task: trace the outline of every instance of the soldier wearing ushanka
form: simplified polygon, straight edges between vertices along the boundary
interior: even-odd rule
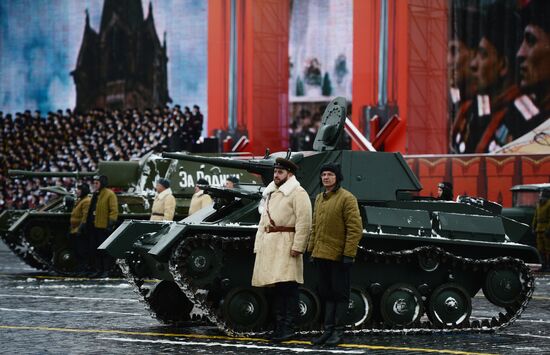
[[[312,253],[311,255],[315,263],[319,279],[319,295],[325,306],[324,334],[312,340],[313,345],[324,345],[335,346],[341,342],[344,330],[344,318],[348,311],[350,292],[351,269],[357,252],[359,242],[362,236],[362,223],[357,200],[351,193],[340,186],[343,176],[339,165],[334,163],[326,163],[320,169],[321,182],[325,190],[316,196],[312,227],[312,231],[307,250]]]

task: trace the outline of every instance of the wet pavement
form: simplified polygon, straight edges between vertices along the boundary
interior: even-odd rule
[[[262,339],[241,338],[236,340],[225,336],[212,327],[202,326],[175,328],[162,325],[150,315],[131,288],[123,279],[104,279],[100,280],[58,277],[38,272],[25,265],[0,242],[0,353],[47,354],[73,354],[88,353],[92,354],[165,353],[223,354],[342,353],[359,354],[363,353],[426,354],[430,353],[451,354],[550,354],[550,274],[537,274],[535,293],[527,309],[519,320],[504,330],[486,334],[377,335],[347,336],[345,344],[335,348],[322,348],[310,346],[308,339],[276,345]],[[473,299],[474,315],[481,317],[494,314],[491,305],[479,296]]]

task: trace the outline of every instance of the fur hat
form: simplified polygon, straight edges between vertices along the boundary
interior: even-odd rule
[[[157,181],[157,184],[159,184],[163,186],[167,189],[170,188],[170,181],[167,179],[163,178],[159,178]]]
[[[226,180],[231,182],[235,185],[238,185],[239,183],[239,179],[235,176],[229,176]]]
[[[273,168],[277,168],[286,170],[294,174],[295,174],[299,167],[293,162],[287,159],[282,158],[278,157],[280,158],[277,158]]]
[[[336,163],[327,163],[321,166],[320,173],[321,174],[325,171],[329,171],[334,173],[336,175],[337,183],[339,183],[344,180],[341,170],[340,165]]]
[[[101,176],[96,176],[94,177],[94,181],[99,181],[100,185],[100,188],[103,188],[107,187],[108,183],[108,179],[106,175],[99,175]]]
[[[86,183],[81,183],[77,188],[78,190],[79,188],[81,192],[79,196],[77,197],[84,197],[90,194],[90,186]]]
[[[198,179],[196,184],[199,185],[204,185],[208,186],[209,184],[207,180],[203,178],[199,178],[201,179]]]
[[[442,189],[442,194],[439,198],[439,199],[444,200],[453,200],[453,187],[452,183],[443,181],[445,182],[442,182],[438,183],[438,187]]]

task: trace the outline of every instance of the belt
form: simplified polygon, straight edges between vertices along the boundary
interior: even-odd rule
[[[152,213],[153,216],[164,216],[164,213]]]
[[[295,227],[279,226],[275,226],[267,225],[269,226],[265,227],[265,232],[269,233],[278,232],[295,232]]]

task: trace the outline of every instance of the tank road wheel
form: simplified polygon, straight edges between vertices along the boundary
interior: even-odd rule
[[[354,327],[358,326],[365,322],[369,321],[372,315],[373,311],[372,304],[372,300],[369,294],[358,289],[352,288],[350,293],[350,297],[348,313],[345,319],[345,324],[350,325]]]
[[[523,289],[520,277],[520,273],[516,270],[512,268],[496,268],[489,271],[487,274],[483,288],[483,292],[486,298],[492,303],[501,307],[505,307],[513,305],[519,298]]]
[[[316,294],[307,288],[301,287],[299,289],[299,307],[297,320],[296,322],[298,327],[302,329],[309,329],[318,323],[321,311],[320,308],[320,301]]]
[[[60,249],[55,252],[53,258],[54,268],[61,271],[66,272],[73,271],[77,264],[76,258],[74,253],[69,249]]]
[[[421,296],[417,289],[410,285],[402,283],[398,283],[391,286],[385,291],[381,298],[381,314],[384,321],[387,325],[402,327],[410,325],[419,320],[423,313],[423,304]]]
[[[218,276],[222,266],[221,259],[219,252],[210,247],[198,247],[190,252],[188,259],[188,273],[195,287],[203,287],[213,282],[216,277]]]
[[[436,288],[430,298],[427,314],[430,319],[434,324],[441,326],[457,326],[468,321],[472,311],[471,298],[466,290],[459,285],[452,283],[446,283]]]
[[[265,324],[268,314],[268,304],[266,298],[260,290],[250,287],[237,287],[228,292],[223,301],[222,308],[223,315],[226,322],[233,330],[240,331],[251,331],[259,329]]]
[[[163,280],[161,281],[152,288],[147,298],[150,307],[158,318],[167,323],[174,323],[180,321],[186,321],[191,319],[190,313],[193,308],[193,303],[188,300],[188,299],[175,282]]]
[[[39,248],[43,247],[47,245],[49,240],[48,232],[46,228],[38,225],[33,225],[28,228],[25,234],[25,238],[32,247]]]

